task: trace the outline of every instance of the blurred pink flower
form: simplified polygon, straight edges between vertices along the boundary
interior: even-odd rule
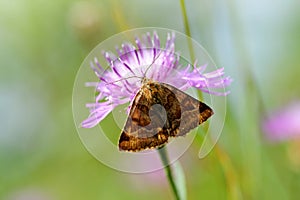
[[[271,141],[284,141],[292,139],[300,139],[300,101],[299,101],[287,105],[274,112],[272,115],[263,122],[263,129],[267,138]]]

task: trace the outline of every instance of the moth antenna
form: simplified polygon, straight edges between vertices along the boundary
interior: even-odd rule
[[[162,54],[163,50],[162,49],[158,49],[160,50],[159,54],[155,56],[152,62],[147,68],[144,74],[144,77],[134,76],[132,76],[124,78],[111,82],[107,82],[106,85],[112,84],[120,81],[126,80],[132,78],[140,78],[142,80],[145,78],[147,73],[150,68],[160,56]],[[105,67],[103,71],[100,76],[101,76],[105,73],[107,69],[111,68],[111,66],[109,65],[106,67]],[[115,61],[110,61],[113,62]]]
[[[131,77],[122,78],[118,80],[112,82],[108,82],[105,80],[100,79],[103,81],[106,82],[106,85],[112,84],[117,82],[132,78],[136,78],[143,79],[142,77],[136,76],[129,76]],[[102,77],[107,70],[111,68],[112,63],[118,59],[118,58],[116,59],[111,61],[111,65],[108,65],[104,68],[103,69],[102,73],[98,75],[100,76],[98,77]],[[93,61],[96,62],[98,62],[98,60]],[[96,57],[95,59],[97,59]]]
[[[121,81],[126,80],[132,78],[138,78],[142,79],[142,77],[136,76],[131,76],[129,77],[124,78],[111,82],[107,82],[106,85],[115,83]]]
[[[144,77],[146,77],[146,75],[151,66],[155,63],[155,61],[159,58],[163,51],[162,49],[159,49],[160,51],[158,55],[154,58],[152,62],[147,68],[144,74]]]

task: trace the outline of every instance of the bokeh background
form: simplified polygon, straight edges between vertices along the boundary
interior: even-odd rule
[[[0,7],[0,186],[0,199],[10,200],[121,199],[172,199],[172,194],[162,171],[149,174],[126,174],[110,169],[96,160],[86,151],[77,134],[72,115],[72,89],[76,73],[87,54],[99,43],[112,35],[131,28],[144,27],[163,27],[185,32],[179,1],[170,0],[162,1],[117,0],[87,1],[55,0],[51,1],[39,0],[0,0]],[[300,142],[296,137],[280,140],[271,140],[265,137],[265,133],[261,128],[264,120],[289,103],[300,100],[300,38],[300,2],[296,0],[247,0],[243,1],[231,0],[223,1],[197,0],[186,2],[187,11],[192,37],[205,47],[219,67],[225,67],[225,72],[234,79],[228,99],[228,110],[224,130],[216,148],[203,160],[198,159],[199,142],[195,142],[180,160],[186,176],[188,199],[298,199],[300,195]]]

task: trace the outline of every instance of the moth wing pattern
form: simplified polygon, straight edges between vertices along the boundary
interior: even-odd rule
[[[213,115],[213,110],[208,106],[204,103],[187,94],[176,88],[170,85],[163,83],[161,83],[161,85],[167,88],[174,93],[178,101],[180,102],[181,114],[179,130],[180,131],[176,134],[170,136],[182,136],[186,134],[191,130],[195,128],[199,125],[206,121],[207,119]]]
[[[139,151],[159,147],[167,143],[168,141],[168,137],[173,137],[186,135],[191,130],[208,119],[213,113],[212,109],[203,103],[174,87],[170,85],[163,83],[149,81],[149,82],[143,84],[141,88],[137,93],[133,101],[130,112],[120,137],[119,142],[119,149],[127,151]]]

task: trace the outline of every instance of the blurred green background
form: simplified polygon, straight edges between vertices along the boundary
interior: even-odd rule
[[[0,199],[35,200],[67,199],[172,199],[172,193],[162,172],[138,175],[121,173],[105,166],[93,158],[82,145],[76,131],[72,115],[72,88],[76,73],[85,57],[96,45],[110,36],[130,28],[150,26],[168,28],[184,32],[184,27],[179,1],[104,0],[100,1],[42,0],[0,0],[0,7],[0,137]],[[215,150],[203,160],[198,160],[199,143],[195,142],[180,160],[186,174],[188,199],[298,199],[300,195],[300,150],[288,154],[292,141],[277,143],[271,143],[265,140],[260,125],[263,116],[262,107],[268,112],[300,97],[300,62],[299,58],[300,46],[300,2],[296,0],[279,1],[265,0],[225,1],[195,0],[186,2],[192,37],[204,46],[219,66],[225,68],[226,73],[234,79],[228,99],[228,112],[223,133]]]

